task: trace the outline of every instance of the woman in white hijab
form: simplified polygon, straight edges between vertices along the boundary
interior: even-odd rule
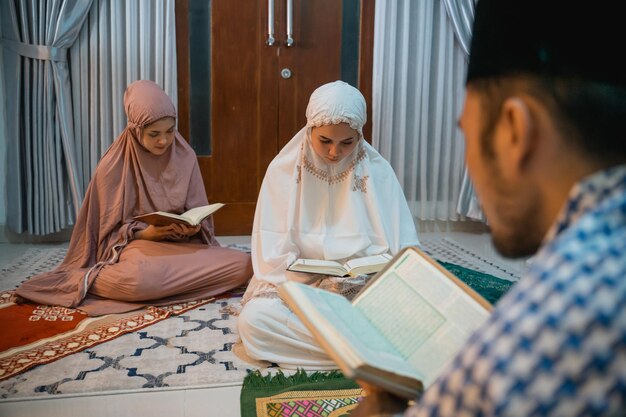
[[[324,276],[286,271],[287,267],[298,258],[344,261],[352,258],[387,253],[394,255],[403,247],[419,244],[414,223],[402,190],[390,165],[363,137],[362,129],[366,121],[366,104],[363,96],[357,89],[340,80],[320,86],[312,93],[306,112],[307,123],[281,151],[269,165],[259,194],[252,233],[252,259],[254,275],[243,298],[243,306],[238,323],[239,332],[247,354],[255,359],[273,362],[284,368],[326,369],[337,368],[303,324],[277,295],[276,285],[289,280],[318,285]]]

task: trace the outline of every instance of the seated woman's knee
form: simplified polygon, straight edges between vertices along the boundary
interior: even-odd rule
[[[244,340],[256,339],[261,335],[269,332],[272,327],[272,319],[268,313],[267,300],[262,298],[257,298],[249,301],[243,308],[238,318],[238,327],[240,335]]]
[[[239,284],[242,285],[247,284],[253,274],[252,264],[250,256],[248,254],[244,254],[239,264],[239,274],[240,280]]]

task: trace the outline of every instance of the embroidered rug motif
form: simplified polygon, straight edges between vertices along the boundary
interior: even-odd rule
[[[362,389],[352,380],[345,378],[341,372],[337,371],[308,373],[303,370],[299,370],[294,374],[287,376],[280,370],[273,374],[262,375],[260,371],[254,371],[244,378],[241,394],[241,417],[334,417],[347,416],[358,404],[362,397]]]
[[[294,391],[256,399],[256,408],[258,417],[293,417],[297,416],[316,417],[336,417],[349,415],[350,411],[357,406],[361,397],[361,389],[331,390],[307,391]]]
[[[0,320],[2,331],[0,342],[0,381],[4,380],[39,365],[48,363],[115,338],[127,333],[136,331],[170,317],[208,303],[214,299],[201,300],[160,307],[152,306],[126,313],[108,315],[96,317],[89,317],[78,310],[64,307],[29,304],[18,305],[9,301],[14,291],[0,291]]]

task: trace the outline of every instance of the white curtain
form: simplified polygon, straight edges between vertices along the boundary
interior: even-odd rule
[[[469,56],[469,50],[471,38],[471,34],[474,17],[475,3],[479,0],[442,0],[446,8],[447,14],[451,21],[458,41],[466,56]],[[486,221],[466,168],[464,170],[463,178],[457,206],[457,212],[464,216],[478,220]]]
[[[177,105],[176,49],[174,0],[1,0],[0,5],[7,117],[7,226],[16,233],[51,234],[72,225],[93,172],[101,156],[126,125],[123,96],[126,86],[137,79],[150,79],[158,82]]]
[[[175,0],[93,0],[86,23],[70,51],[73,84],[72,97],[74,104],[74,128],[80,140],[76,143],[80,174],[86,188],[100,158],[124,128],[127,122],[123,105],[123,94],[128,84],[139,79],[151,79],[161,86],[177,106],[177,83],[175,17]]]
[[[73,222],[74,215],[81,202],[83,185],[77,167],[75,144],[76,138],[72,122],[71,81],[67,50],[74,42],[85,20],[91,0],[40,1],[36,0],[5,0],[0,3],[0,16],[2,20],[3,74],[7,128],[7,226],[16,233],[28,232],[32,234],[40,235],[58,232]]]
[[[474,4],[460,4],[464,0],[452,1],[447,5],[442,1],[378,0],[376,4],[373,82],[373,109],[372,134],[373,144],[392,165],[399,178],[414,216],[421,220],[458,220],[468,213],[458,214],[457,207],[464,177],[463,144],[462,132],[456,126],[462,108],[469,38],[461,32],[471,26]]]

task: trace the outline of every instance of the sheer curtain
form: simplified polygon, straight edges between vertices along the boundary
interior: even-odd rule
[[[158,83],[177,105],[176,39],[175,32],[175,0],[93,0],[86,23],[81,31],[75,44],[70,50],[71,72],[73,81],[72,98],[74,105],[74,129],[80,139],[76,144],[80,174],[86,188],[100,158],[127,124],[123,104],[123,95],[127,85],[138,79],[149,79]]]
[[[177,104],[177,89],[174,0],[70,0],[45,2],[37,0],[11,0],[0,2],[7,117],[7,226],[16,233],[43,235],[54,233],[72,225],[97,162],[126,124],[122,94],[129,83],[138,79],[154,79]]]
[[[82,200],[82,179],[78,171],[75,148],[76,138],[72,121],[71,81],[68,62],[68,49],[74,42],[85,20],[91,1],[71,0],[51,2],[43,2],[35,0],[5,0],[0,3],[0,17],[2,21],[2,36],[7,134],[7,226],[16,233],[28,232],[37,235],[50,234],[61,230],[73,221],[73,217]]]
[[[479,0],[443,0],[447,13],[452,23],[458,41],[467,57],[469,54],[469,47],[471,39],[471,34],[474,15],[475,3]],[[470,218],[485,221],[485,218],[466,169],[464,169],[463,178],[456,211],[460,214]]]
[[[468,213],[458,214],[457,207],[464,177],[463,144],[462,132],[456,126],[462,108],[469,33],[473,16],[473,3],[460,0],[442,1],[377,0],[376,5],[374,52],[372,137],[374,145],[391,164],[398,175],[413,214],[418,220],[458,220]]]

